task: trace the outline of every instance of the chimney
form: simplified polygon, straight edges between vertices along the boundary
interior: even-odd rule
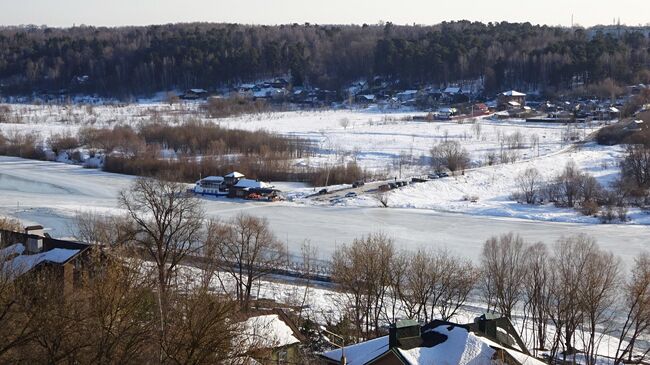
[[[389,326],[389,348],[394,348],[399,347],[400,349],[409,350],[418,347],[422,344],[421,329],[419,324],[413,320],[401,320]]]
[[[43,240],[41,237],[33,236],[28,236],[26,244],[26,249],[29,253],[33,253],[32,254],[41,252],[43,249]]]
[[[26,248],[27,252],[32,253],[40,253],[43,249],[43,243],[44,231],[43,227],[39,225],[29,226],[25,228],[25,235],[27,236],[26,243]]]

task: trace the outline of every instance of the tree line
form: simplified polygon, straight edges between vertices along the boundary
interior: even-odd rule
[[[27,26],[0,28],[0,78],[3,94],[30,94],[36,90],[55,92],[61,90],[124,97],[180,88],[200,87],[213,88],[267,77],[290,75],[293,86],[310,85],[340,91],[347,83],[364,78],[373,81],[375,76],[401,81],[404,86],[413,87],[423,83],[448,83],[460,80],[484,79],[486,91],[491,93],[508,87],[547,89],[562,89],[574,83],[594,84],[609,78],[617,83],[650,82],[649,40],[643,33],[624,27],[617,34],[594,29],[536,26],[529,23],[484,23],[459,21],[429,26],[401,26],[390,23],[370,25],[329,25],[297,24],[273,26],[198,23],[109,28],[86,26],[59,28]]]

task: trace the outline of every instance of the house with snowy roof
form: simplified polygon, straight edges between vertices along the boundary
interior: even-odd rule
[[[24,233],[5,230],[0,230],[0,275],[9,280],[21,280],[26,279],[32,274],[47,271],[47,278],[62,284],[64,294],[72,291],[77,284],[77,280],[91,249],[91,245],[70,241],[53,239],[46,234],[41,226],[31,226],[26,228]]]
[[[208,91],[204,89],[198,88],[193,88],[186,90],[184,93],[179,96],[181,99],[188,100],[195,100],[200,98],[204,98],[208,95]]]
[[[300,363],[300,346],[306,339],[304,335],[299,331],[297,327],[284,311],[276,308],[272,310],[255,312],[247,319],[240,323],[241,328],[240,337],[236,339],[238,345],[247,349],[248,356],[260,364],[296,364]]]
[[[526,101],[526,94],[513,90],[503,92],[498,95],[497,102],[497,106],[498,110],[506,110],[524,108]]]
[[[515,338],[510,338],[512,331],[501,328],[503,322],[496,322],[491,318],[479,317],[474,324],[463,325],[437,320],[421,326],[414,321],[399,321],[389,327],[389,335],[330,351],[323,352],[320,357],[324,364],[373,365],[421,365],[437,364],[482,365],[497,364],[520,365],[541,365],[545,363],[531,356],[515,332]],[[498,337],[492,330],[498,331]]]
[[[244,178],[240,178],[237,183],[229,187],[228,196],[232,198],[249,198],[252,196],[256,196],[273,197],[277,192],[273,185],[262,181]]]

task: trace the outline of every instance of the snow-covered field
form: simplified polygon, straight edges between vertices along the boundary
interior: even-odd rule
[[[569,161],[573,161],[583,171],[590,173],[606,188],[613,183],[619,172],[618,162],[623,154],[624,147],[605,147],[590,143],[580,148],[572,148],[564,152],[509,164],[503,164],[473,169],[463,175],[416,184],[388,192],[388,203],[390,207],[424,209],[487,216],[498,216],[547,221],[597,223],[599,219],[592,216],[584,216],[574,209],[558,208],[551,204],[543,205],[526,205],[513,200],[512,193],[518,190],[516,177],[528,168],[533,167],[538,169],[545,180],[549,180],[560,173]],[[378,205],[377,198],[369,193],[353,198],[337,200],[336,205],[373,207]],[[629,220],[626,224],[650,224],[650,214],[637,208],[630,208],[628,216]]]
[[[39,105],[17,104],[10,105],[14,123],[0,123],[0,132],[9,135],[15,132],[37,132],[43,141],[53,134],[62,133],[76,134],[79,128],[86,126],[109,127],[118,124],[136,125],[153,120],[164,120],[176,124],[192,119],[207,120],[225,127],[249,130],[264,130],[307,138],[313,141],[319,150],[315,156],[294,161],[297,166],[323,166],[354,160],[363,168],[389,178],[405,178],[430,172],[430,148],[441,141],[458,141],[467,149],[474,165],[485,164],[488,154],[498,154],[503,150],[516,157],[517,163],[475,169],[456,179],[446,179],[401,189],[390,194],[389,207],[427,209],[483,215],[513,217],[527,219],[595,223],[597,218],[583,217],[573,210],[517,204],[509,198],[515,190],[514,177],[527,167],[535,166],[546,176],[554,175],[571,159],[594,174],[605,185],[615,177],[616,161],[620,154],[620,148],[601,148],[590,146],[580,151],[572,151],[567,141],[568,134],[582,139],[597,129],[597,124],[576,127],[553,124],[527,123],[521,120],[495,121],[485,118],[462,121],[413,121],[413,117],[422,117],[425,113],[411,112],[383,113],[376,109],[355,110],[299,111],[257,114],[218,119],[207,119],[201,111],[198,103],[173,104],[153,103],[118,105]],[[278,184],[281,189],[298,202],[316,204],[310,199],[299,199],[314,192],[297,185]],[[379,204],[373,196],[362,195],[357,199],[345,199],[335,203],[341,205],[373,207]],[[650,219],[639,211],[631,211],[631,223],[649,223]],[[507,150],[508,138],[518,134],[522,148]],[[470,203],[466,197],[479,197],[478,202]]]
[[[0,131],[8,135],[14,131],[39,133],[44,141],[54,133],[65,133],[74,134],[83,126],[108,127],[118,124],[136,125],[153,120],[165,120],[171,123],[180,123],[192,119],[199,119],[212,122],[227,128],[250,130],[265,130],[287,135],[300,136],[314,141],[319,151],[317,155],[310,158],[294,161],[300,166],[318,166],[356,160],[364,169],[392,176],[399,176],[399,160],[402,160],[402,175],[419,174],[429,171],[430,150],[433,145],[442,141],[460,141],[468,151],[474,163],[485,161],[487,153],[497,153],[507,144],[506,139],[518,132],[524,147],[511,152],[519,159],[525,159],[558,151],[566,146],[566,136],[570,133],[580,136],[587,135],[599,126],[593,125],[578,129],[561,125],[528,123],[522,120],[497,121],[481,118],[459,122],[455,121],[414,121],[412,117],[425,116],[423,112],[401,112],[385,113],[374,109],[354,110],[298,111],[256,114],[230,118],[208,119],[199,109],[199,104],[193,103],[171,105],[156,103],[155,104],[101,105],[89,106],[72,104],[67,106],[11,104],[13,119],[22,123],[0,123]],[[539,144],[533,145],[532,140],[538,140]]]
[[[564,140],[568,133],[583,138],[598,128],[596,124],[569,131],[567,126],[552,124],[533,124],[522,121],[495,121],[484,119],[470,123],[413,121],[412,117],[424,113],[406,112],[384,113],[372,110],[299,111],[263,114],[210,120],[224,127],[251,130],[263,129],[289,135],[297,135],[314,140],[319,149],[318,156],[295,163],[314,165],[353,160],[370,170],[396,175],[398,170],[395,162],[400,155],[409,157],[402,171],[404,176],[429,172],[428,158],[431,145],[446,140],[459,141],[469,152],[473,162],[484,161],[486,154],[500,151],[508,136],[518,132],[524,147],[512,151],[518,155],[517,162],[469,169],[464,175],[404,187],[390,192],[388,198],[389,209],[379,209],[377,199],[369,194],[361,194],[356,198],[316,200],[305,198],[315,190],[298,183],[274,183],[294,201],[272,204],[205,198],[207,215],[218,217],[229,217],[243,211],[267,217],[274,227],[274,232],[296,249],[305,238],[322,246],[321,254],[327,258],[336,245],[361,235],[380,230],[400,239],[400,244],[409,248],[425,246],[447,247],[471,256],[489,235],[513,231],[549,242],[564,234],[580,231],[597,234],[606,246],[618,248],[617,241],[622,236],[628,236],[629,257],[648,247],[638,235],[648,232],[646,227],[633,227],[650,223],[650,216],[638,210],[630,210],[630,221],[621,225],[596,225],[597,218],[583,216],[575,210],[557,208],[551,205],[535,206],[520,204],[511,199],[517,175],[529,166],[535,166],[546,178],[556,174],[571,160],[595,176],[605,186],[618,174],[617,162],[622,152],[621,147],[605,147],[588,144],[577,150]],[[118,214],[116,196],[120,190],[127,187],[133,178],[64,164],[0,158],[0,213],[49,226],[59,235],[70,235],[73,216],[79,209]],[[154,119],[180,123],[191,118],[202,118],[196,103],[170,105],[154,104],[52,106],[15,104],[11,105],[15,123],[0,124],[0,131],[9,136],[14,131],[37,131],[45,141],[52,133],[74,133],[83,126],[111,126],[122,123],[134,125]],[[539,138],[539,149],[531,142]],[[473,203],[467,197],[478,197]]]

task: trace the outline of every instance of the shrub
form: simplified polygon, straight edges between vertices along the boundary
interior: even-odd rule
[[[432,158],[432,163],[435,170],[439,171],[445,167],[453,172],[466,169],[470,162],[468,153],[466,149],[462,147],[458,141],[444,141],[434,146],[430,151]]]
[[[592,200],[588,200],[581,203],[580,211],[583,215],[590,216],[594,215],[594,216],[599,212],[599,208],[598,203]]]
[[[270,110],[270,106],[263,100],[253,100],[242,97],[221,98],[215,97],[211,97],[203,107],[208,117],[213,118],[222,118],[246,114],[255,114],[264,112]]]

